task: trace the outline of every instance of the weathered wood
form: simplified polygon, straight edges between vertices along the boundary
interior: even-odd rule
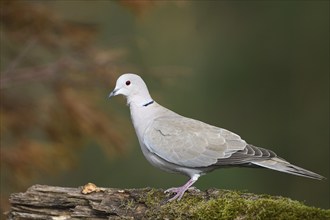
[[[258,217],[260,219],[285,219],[286,215],[292,217],[289,219],[330,219],[330,210],[324,210],[306,206],[296,201],[280,197],[273,197],[265,195],[259,195],[222,190],[212,189],[202,192],[198,190],[191,190],[185,194],[184,198],[178,202],[167,202],[168,196],[164,194],[162,189],[142,188],[144,189],[126,189],[100,188],[91,184],[78,188],[71,188],[41,185],[35,185],[31,187],[24,193],[15,193],[10,196],[11,209],[7,214],[8,219],[75,219],[79,218],[98,219],[207,219],[211,218],[216,219],[254,219]]]
[[[99,188],[94,192],[87,194],[82,193],[82,188],[70,188],[50,186],[40,185],[34,185],[28,189],[26,193],[15,193],[10,196],[10,201],[12,208],[8,216],[9,219],[31,218],[32,219],[50,219],[50,217],[56,217],[59,219],[66,219],[74,217],[81,218],[85,217],[98,219],[97,218],[103,219],[119,217],[123,218],[130,217],[140,217],[147,207],[143,203],[136,202],[139,198],[135,195],[148,191],[148,189],[134,190],[136,189],[124,190],[107,188]],[[133,200],[134,209],[127,209],[125,204]]]

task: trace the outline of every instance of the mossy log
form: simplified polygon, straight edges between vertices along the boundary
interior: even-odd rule
[[[326,210],[307,206],[299,202],[287,198],[265,195],[259,195],[234,191],[214,189],[210,189],[205,191],[201,191],[194,189],[188,191],[180,201],[167,202],[170,195],[164,194],[162,189],[145,188],[139,189],[126,189],[104,188],[97,187],[93,184],[88,184],[83,187],[77,188],[69,188],[53,186],[39,185],[35,185],[31,187],[24,193],[15,193],[10,196],[11,210],[6,213],[8,219],[75,219],[79,218],[98,219],[241,219],[325,219],[330,220],[330,210]]]

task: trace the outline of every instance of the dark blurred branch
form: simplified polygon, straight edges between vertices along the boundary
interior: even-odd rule
[[[21,53],[21,55],[14,61],[13,62],[10,68],[6,70],[6,73],[11,73],[9,74],[5,74],[5,72],[1,78],[1,82],[0,89],[3,89],[19,83],[29,83],[32,81],[38,81],[48,79],[52,77],[62,69],[64,69],[68,64],[68,60],[65,58],[60,59],[50,64],[40,66],[32,67],[25,68],[15,69],[17,63],[21,58],[23,53]]]
[[[197,190],[188,191],[180,202],[167,202],[168,196],[164,195],[163,190],[159,189],[146,188],[140,189],[125,189],[103,188],[96,187],[94,184],[88,184],[80,188],[67,188],[51,186],[34,185],[24,193],[15,193],[10,196],[11,210],[7,213],[8,219],[61,219],[82,218],[105,219],[218,219],[259,219],[329,219],[330,211],[306,206],[296,201],[291,200],[287,198],[264,195],[257,195],[249,193],[243,193],[226,190],[210,189],[204,192]]]
[[[17,58],[12,61],[7,68],[3,73],[5,75],[12,72],[21,62],[27,55],[30,50],[31,49],[36,45],[37,41],[37,39],[35,38],[31,38],[26,44],[26,45],[19,55],[18,54]]]

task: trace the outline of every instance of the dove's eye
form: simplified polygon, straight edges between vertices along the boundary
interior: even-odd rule
[[[130,80],[126,81],[126,85],[128,86],[132,83],[129,81]]]

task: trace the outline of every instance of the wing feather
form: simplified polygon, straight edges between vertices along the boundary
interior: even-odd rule
[[[217,164],[218,160],[224,158],[228,158],[233,154],[239,151],[244,150],[247,144],[238,135],[224,129],[218,128],[196,120],[180,116],[176,117],[161,117],[154,120],[147,128],[144,133],[144,143],[149,150],[167,161],[181,166],[190,167],[205,167]]]
[[[230,157],[221,159],[218,160],[217,165],[221,166],[242,165],[249,165],[254,162],[263,161],[273,158],[278,158],[276,154],[273,151],[248,144],[243,150],[240,150],[232,154]]]

